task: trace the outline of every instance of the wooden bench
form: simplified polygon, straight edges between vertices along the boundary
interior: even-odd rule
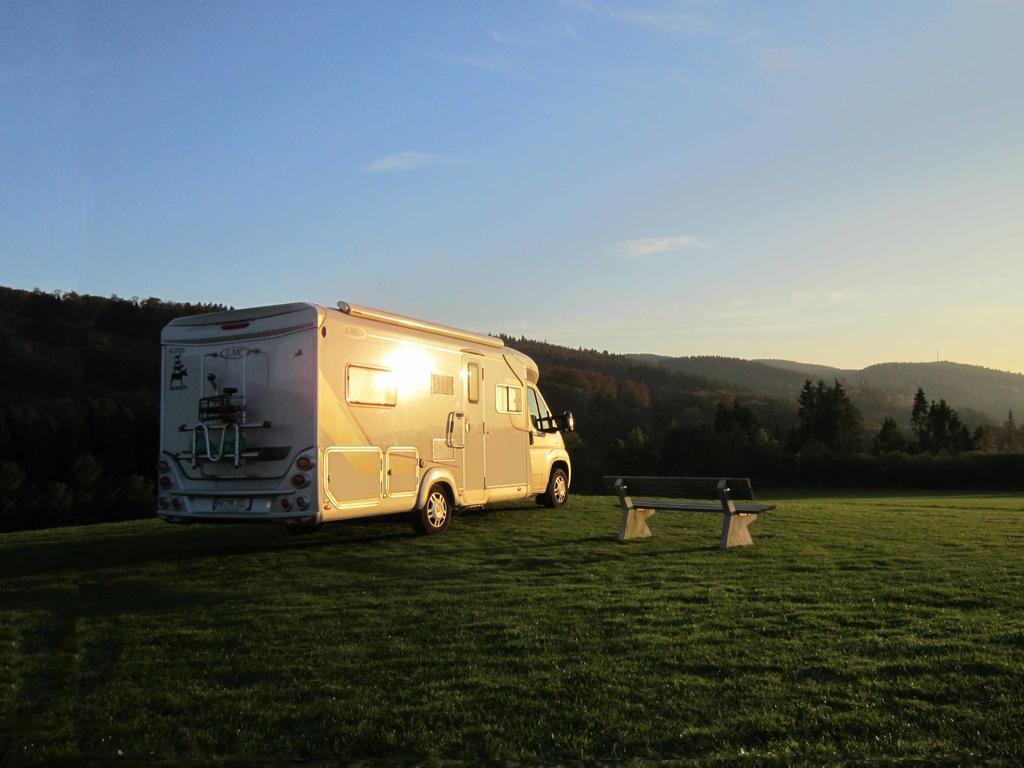
[[[652,536],[647,520],[657,510],[719,513],[723,515],[723,525],[720,545],[721,549],[753,544],[748,528],[757,518],[758,514],[774,509],[775,505],[756,502],[749,478],[673,477],[606,476],[604,482],[616,492],[623,510],[618,538],[619,542]],[[736,502],[733,497],[735,492],[746,500]],[[633,492],[643,494],[645,498],[633,497]],[[669,501],[669,497],[684,499],[680,501]]]

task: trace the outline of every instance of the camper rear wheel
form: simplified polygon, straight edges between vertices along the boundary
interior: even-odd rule
[[[550,475],[549,481],[546,492],[538,497],[538,502],[546,506],[553,508],[558,508],[564,506],[568,498],[568,487],[569,485],[567,473],[561,468],[555,468]]]
[[[412,512],[412,523],[415,530],[422,535],[432,535],[442,533],[449,527],[454,509],[450,493],[446,485],[442,483],[435,483],[429,489],[423,507]]]

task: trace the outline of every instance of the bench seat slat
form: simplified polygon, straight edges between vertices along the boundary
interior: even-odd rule
[[[712,477],[610,476],[605,476],[604,481],[607,487],[614,490],[618,481],[628,490],[648,497],[697,498],[713,498],[717,496],[718,486],[723,481],[726,485],[733,500],[738,496],[750,501],[755,501],[753,492],[749,478],[733,477],[718,478]]]
[[[633,506],[639,508],[690,511],[703,511],[722,514],[723,510],[721,503],[711,502],[674,502],[661,499],[632,497]],[[759,513],[769,511],[775,508],[775,505],[767,504],[755,504],[739,502],[734,502],[734,507],[738,513]]]

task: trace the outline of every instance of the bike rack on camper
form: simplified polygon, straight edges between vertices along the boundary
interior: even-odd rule
[[[183,454],[182,458],[190,459],[193,468],[197,467],[199,460],[218,462],[225,457],[226,448],[230,447],[234,468],[240,468],[242,459],[257,456],[258,452],[243,452],[244,435],[247,429],[269,429],[273,426],[270,420],[251,424],[247,420],[248,356],[262,354],[258,348],[234,347],[224,351],[207,353],[202,357],[201,370],[201,382],[209,381],[216,391],[215,374],[206,374],[207,358],[242,359],[241,395],[236,388],[225,387],[222,392],[200,398],[197,424],[190,426],[183,424],[179,427],[179,432],[192,432],[192,454]],[[210,434],[219,429],[220,433],[216,451]],[[229,429],[234,437],[228,441]]]

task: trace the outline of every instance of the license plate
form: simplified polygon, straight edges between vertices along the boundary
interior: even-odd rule
[[[213,511],[236,512],[250,511],[252,499],[247,497],[218,497],[214,499],[213,506]]]

